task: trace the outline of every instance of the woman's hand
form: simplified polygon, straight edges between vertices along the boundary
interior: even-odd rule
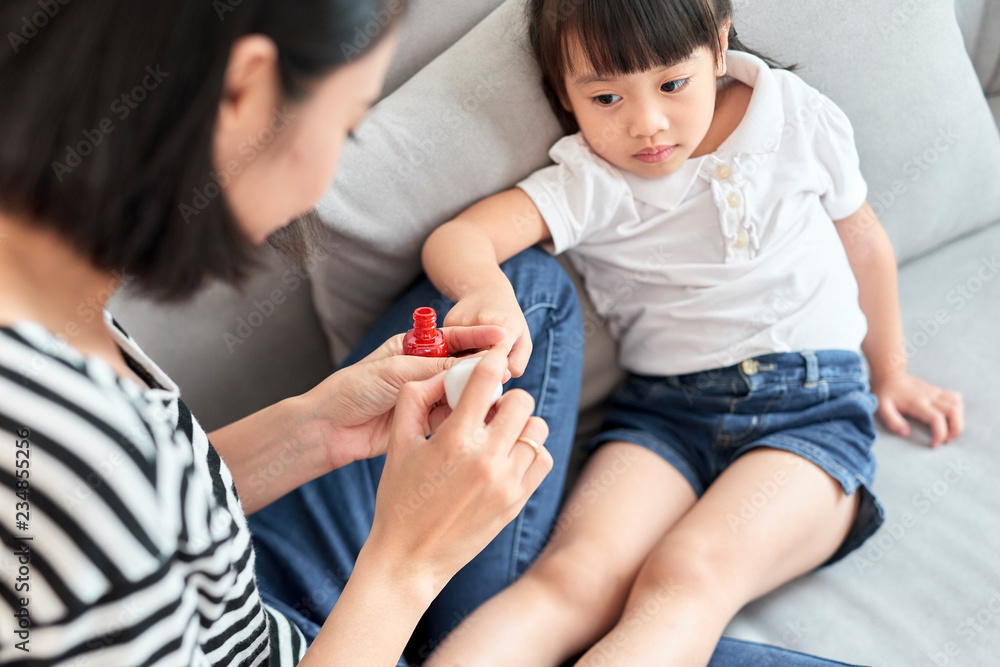
[[[379,456],[385,452],[400,390],[406,383],[430,378],[449,368],[461,359],[451,356],[444,358],[427,358],[402,355],[403,333],[390,339],[364,359],[333,374],[306,395],[310,402],[313,422],[320,431],[317,437],[328,449],[331,470],[357,460]],[[483,350],[497,344],[504,339],[505,331],[495,326],[442,328],[451,352]],[[430,416],[435,424],[451,411],[444,405],[435,407]]]
[[[503,328],[506,334],[498,344],[507,354],[509,372],[514,377],[520,377],[526,368],[532,349],[532,341],[525,318],[510,284],[504,276],[494,289],[481,289],[467,295],[458,301],[445,317],[444,323],[449,326],[495,325]]]
[[[374,523],[366,550],[377,552],[380,563],[392,563],[394,572],[410,572],[429,587],[435,595],[460,568],[486,546],[516,515],[553,466],[551,455],[543,448],[537,453],[531,445],[517,440],[522,436],[540,444],[548,437],[548,425],[532,415],[535,400],[523,390],[511,390],[498,401],[490,423],[484,423],[491,411],[492,391],[505,372],[506,364],[501,349],[488,352],[473,372],[461,400],[452,414],[434,429],[431,416],[444,394],[443,375],[406,385],[401,391],[389,440],[386,462],[378,490]]]
[[[506,357],[500,349],[487,353],[474,371],[457,407],[428,440],[433,414],[444,394],[443,375],[405,385],[398,396],[386,461],[378,488],[373,526],[345,588],[301,664],[393,664],[420,617],[451,577],[478,553],[514,518],[552,467],[552,458],[543,447],[537,455],[533,447],[517,440],[521,436],[543,444],[549,430],[541,419],[531,416],[534,400],[523,390],[514,390],[502,396],[488,425],[484,423],[491,409],[493,387],[505,375]]]
[[[931,448],[936,447],[943,443],[949,443],[964,430],[964,407],[961,394],[934,386],[907,373],[899,373],[879,382],[873,382],[873,393],[880,399],[878,414],[891,432],[903,437],[909,437],[911,430],[905,416],[912,416],[931,427]]]

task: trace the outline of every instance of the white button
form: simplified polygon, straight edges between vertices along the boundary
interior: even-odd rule
[[[741,248],[745,246],[748,240],[746,232],[739,229],[736,240],[734,244],[736,248]]]
[[[731,207],[737,207],[741,204],[741,199],[739,195],[734,192],[727,197],[727,201]]]
[[[759,362],[755,359],[750,358],[745,360],[741,363],[741,367],[743,371],[746,375],[755,375],[759,370]]]
[[[725,180],[729,178],[731,174],[731,171],[728,165],[723,164],[718,166],[716,172],[717,177],[722,180]]]

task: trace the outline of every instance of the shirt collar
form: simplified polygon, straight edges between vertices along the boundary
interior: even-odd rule
[[[768,153],[776,151],[780,143],[785,120],[782,97],[774,74],[766,63],[752,54],[729,50],[727,54],[727,74],[753,88],[751,99],[743,119],[734,131],[719,147],[715,153],[697,158],[688,159],[674,174],[658,179],[646,179],[622,170],[622,174],[629,185],[635,198],[665,211],[671,211],[682,202],[701,172],[706,160],[712,158],[712,162],[725,161],[741,154]]]

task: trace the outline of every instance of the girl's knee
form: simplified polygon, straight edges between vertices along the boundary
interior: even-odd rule
[[[559,607],[591,616],[603,608],[623,604],[626,593],[634,573],[615,572],[613,555],[594,545],[581,542],[562,545],[543,554],[524,576],[536,583]]]
[[[732,588],[731,575],[733,571],[732,554],[702,536],[678,534],[667,536],[649,556],[641,568],[633,589],[633,595],[640,595],[646,598],[654,598],[663,602],[680,595],[717,596]]]

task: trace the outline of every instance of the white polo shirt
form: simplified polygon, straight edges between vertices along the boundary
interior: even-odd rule
[[[867,193],[849,120],[834,103],[790,72],[771,69],[756,56],[730,50],[728,54],[728,74],[754,88],[747,112],[737,128],[713,154],[687,160],[677,172],[661,179],[645,179],[620,170],[595,154],[580,134],[563,137],[549,152],[556,164],[539,170],[518,184],[538,206],[552,236],[551,250],[556,254],[571,250],[569,258],[584,278],[589,295],[620,344],[620,363],[625,369],[639,374],[670,375],[720,368],[766,353],[824,349],[859,350],[868,326],[859,305],[857,284],[833,222],[850,216],[864,204]]]

